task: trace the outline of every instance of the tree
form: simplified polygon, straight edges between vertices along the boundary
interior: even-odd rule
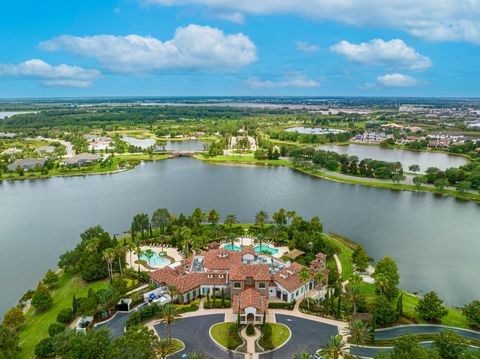
[[[368,333],[369,333],[369,329],[367,324],[361,320],[355,320],[350,323],[350,324],[348,328],[348,333],[352,339],[353,343],[355,343],[357,347],[358,348],[362,340],[367,337]],[[359,354],[357,351],[357,358],[359,358]]]
[[[37,357],[49,357],[55,354],[55,342],[53,338],[52,337],[48,337],[39,341],[36,345],[34,349],[34,352]]]
[[[448,180],[444,178],[438,178],[434,183],[435,188],[440,189],[438,190],[442,190],[449,185]]]
[[[457,183],[457,191],[460,193],[464,193],[470,190],[472,186],[472,182],[468,181],[461,181]]]
[[[419,301],[416,307],[416,309],[422,318],[428,321],[439,321],[443,317],[448,314],[448,310],[443,306],[443,300],[441,300],[436,292],[433,291],[428,293],[421,299]]]
[[[58,285],[59,279],[59,275],[52,270],[50,268],[46,273],[42,281],[49,289],[54,288]]]
[[[149,228],[149,218],[147,214],[143,213],[139,213],[133,217],[133,219],[131,227],[134,232],[140,231],[141,233],[142,240],[145,239],[145,233]],[[133,236],[132,234],[132,238],[133,240]]]
[[[460,335],[453,331],[449,330],[445,330],[435,337],[431,347],[438,351],[442,359],[455,359],[460,358],[463,353],[464,353],[468,346],[465,341]]]
[[[376,281],[376,290],[377,294],[382,294],[386,296],[389,300],[392,300],[398,296],[398,288],[397,288],[400,279],[397,266],[396,265],[392,258],[387,256],[381,259],[377,264],[373,276]],[[381,279],[385,281],[385,286],[383,289],[379,287],[377,279]]]
[[[260,225],[260,226],[263,231],[264,227],[264,226],[268,219],[268,213],[264,210],[259,210],[255,215],[255,224]]]
[[[32,297],[31,304],[37,311],[42,311],[48,309],[51,305],[53,300],[47,287],[41,282],[40,281]]]
[[[161,316],[160,322],[166,324],[168,329],[168,338],[170,344],[171,342],[171,327],[175,321],[179,320],[181,317],[177,312],[175,306],[171,304],[167,304],[163,309]]]
[[[165,231],[165,228],[169,226],[171,222],[171,218],[170,214],[166,208],[159,208],[153,213],[151,221],[153,229],[161,229],[162,233],[166,232]]]
[[[142,253],[147,257],[148,262],[149,266],[151,263],[151,259],[154,255],[154,253],[152,249],[149,248],[147,249]]]
[[[414,173],[420,172],[420,166],[416,164],[411,165],[409,167],[409,171],[413,173]]]
[[[212,224],[212,226],[216,224],[217,224],[220,219],[220,214],[214,209],[212,209],[208,214],[208,222]]]
[[[377,324],[382,325],[389,324],[397,319],[397,314],[396,309],[388,299],[384,295],[380,295],[376,297],[374,305],[374,311],[376,322]]]
[[[25,317],[23,313],[22,309],[21,309],[17,307],[13,307],[6,312],[4,316],[2,325],[7,328],[15,331],[23,325],[25,321]]]
[[[153,331],[141,325],[138,325],[128,328],[124,336],[116,338],[110,345],[108,359],[128,359],[132,358],[145,359],[149,359],[154,358],[159,344],[158,338]]]
[[[394,349],[392,354],[387,358],[398,359],[440,359],[439,355],[436,351],[427,349],[419,345],[419,340],[416,335],[411,334],[407,334],[402,336],[395,339]]]
[[[308,283],[310,279],[311,276],[310,275],[309,269],[307,267],[303,267],[300,271],[299,273],[299,277],[301,281],[304,285]],[[304,291],[304,298],[306,298],[307,291],[308,290]]]
[[[188,352],[186,358],[189,359],[206,359],[206,357],[203,353],[193,351],[195,352]]]
[[[59,333],[63,332],[66,328],[65,325],[57,322],[54,322],[50,324],[48,328],[48,332],[50,337],[53,337]]]
[[[272,217],[274,221],[277,225],[282,226],[286,224],[287,222],[287,218],[286,211],[284,208],[280,208],[280,210],[274,213],[273,213]]]
[[[413,182],[415,185],[418,190],[426,181],[425,177],[423,176],[414,176],[413,178]]]
[[[178,292],[177,287],[174,285],[168,285],[167,289],[169,294],[172,299],[173,302],[175,302],[177,298],[176,299]]]
[[[328,342],[327,342],[325,347],[322,351],[322,353],[328,356],[329,358],[334,359],[338,359],[345,354],[346,354],[346,344],[343,340],[341,335],[337,335],[330,337],[330,338]]]
[[[311,357],[310,353],[303,351],[305,352],[300,352],[295,354],[293,358],[294,359],[310,359]]]
[[[19,338],[16,332],[2,325],[0,327],[0,357],[4,359],[13,359],[17,357],[17,355],[20,351],[19,342]]]
[[[207,217],[207,215],[199,208],[195,208],[191,216],[194,226],[197,226],[206,221]]]
[[[357,313],[358,304],[364,301],[365,297],[360,288],[358,285],[348,285],[346,289],[346,293],[348,300],[352,303],[353,307],[353,317],[355,317]]]
[[[225,218],[225,222],[224,223],[229,226],[229,227],[231,230],[234,224],[238,223],[238,221],[235,215],[231,214],[230,214]]]
[[[104,259],[107,263],[108,273],[111,279],[112,277],[113,279],[113,269],[112,265],[113,261],[115,258],[115,252],[113,248],[107,248],[103,253],[103,257]]]
[[[65,324],[69,322],[73,319],[73,312],[71,308],[64,308],[58,313],[56,318],[57,322]]]
[[[160,358],[160,359],[164,359],[168,356],[170,351],[170,347],[171,347],[167,339],[160,339],[155,349],[157,354]]]
[[[63,358],[68,359],[82,358],[83,359],[107,359],[108,351],[110,343],[109,334],[109,329],[88,330],[85,334],[71,329],[66,329],[66,330],[58,334],[54,338],[55,354]]]
[[[461,309],[464,315],[467,319],[473,326],[480,327],[480,300],[475,300]]]

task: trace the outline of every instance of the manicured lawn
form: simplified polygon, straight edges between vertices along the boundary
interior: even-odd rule
[[[289,166],[290,162],[287,160],[278,159],[280,160],[261,160],[257,159],[253,156],[227,156],[221,155],[223,156],[208,157],[201,155],[196,155],[195,158],[209,162],[218,163],[222,163],[222,162],[226,163],[251,164],[273,166]]]
[[[226,322],[224,323],[220,323],[216,324],[212,327],[210,332],[215,341],[219,343],[222,346],[229,349],[236,349],[240,345],[241,345],[243,341],[238,332],[235,328],[237,324],[230,322]]]
[[[342,280],[344,281],[349,279],[353,273],[353,263],[351,258],[353,251],[348,247],[344,244],[337,240],[329,236],[325,235],[325,238],[335,245],[341,251],[338,255],[342,266]]]
[[[66,274],[61,274],[60,279],[59,286],[51,292],[53,299],[53,306],[48,310],[41,313],[35,313],[32,308],[27,314],[27,319],[19,334],[20,336],[20,345],[22,350],[18,357],[28,359],[34,357],[34,347],[41,339],[48,336],[48,328],[51,323],[55,322],[58,312],[62,309],[71,307],[73,293],[78,297],[86,295],[89,289],[97,290],[108,287],[108,281],[102,281],[90,283],[84,283],[79,277]]]
[[[272,327],[272,343],[275,348],[276,348],[283,344],[290,336],[290,331],[288,327],[282,324],[274,323],[269,323]]]
[[[176,352],[184,349],[184,345],[180,340],[173,338],[171,340],[171,344],[169,348],[168,353],[171,354],[176,353]]]

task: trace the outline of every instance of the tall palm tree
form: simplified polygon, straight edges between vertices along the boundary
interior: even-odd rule
[[[339,357],[344,355],[345,353],[346,355],[346,344],[343,340],[341,335],[337,334],[337,335],[330,337],[330,338],[322,352],[324,354],[329,358],[334,359],[339,359]]]
[[[161,323],[165,323],[167,325],[168,333],[168,338],[170,344],[171,342],[171,327],[175,321],[179,320],[181,317],[177,312],[175,306],[172,304],[166,304],[162,312],[160,321]]]
[[[304,285],[308,283],[311,277],[310,274],[309,270],[307,267],[303,267],[300,271],[299,273],[299,277],[302,282]],[[304,291],[304,298],[305,300],[306,296],[308,290]]]
[[[230,229],[231,230],[234,224],[238,223],[237,217],[235,215],[231,214],[230,214],[225,218],[225,222],[224,223],[228,225]]]
[[[353,320],[349,325],[347,329],[348,334],[349,334],[352,339],[352,340],[356,345],[358,350],[361,341],[365,338],[366,338],[369,332],[369,328],[367,324],[361,320]],[[359,354],[357,349],[357,356],[356,354],[357,359],[359,358]]]
[[[112,248],[107,248],[103,253],[103,257],[105,261],[107,261],[108,270],[110,278],[114,277],[113,276],[113,272],[112,263],[115,258],[115,250]]]
[[[167,289],[169,294],[172,299],[173,303],[174,301],[175,303],[176,297],[178,293],[177,287],[174,285],[168,285],[168,289]]]
[[[361,288],[357,285],[348,285],[346,291],[347,297],[349,300],[353,305],[353,317],[355,317],[357,313],[357,311],[358,303],[362,300],[364,296],[360,289]]]
[[[123,259],[125,256],[125,248],[121,246],[115,248],[115,255],[116,255],[118,259],[118,263],[120,272],[120,275],[123,275],[122,268],[122,263]]]
[[[318,288],[324,279],[326,279],[326,275],[324,273],[320,272],[316,272],[314,276],[314,280]]]
[[[154,253],[152,249],[149,248],[145,250],[144,253],[148,260],[148,264],[151,265],[151,259],[154,255]]]
[[[132,267],[133,269],[132,253],[135,251],[136,247],[134,242],[132,241],[127,244],[127,247],[126,247],[129,253],[130,259],[130,264]]]
[[[261,227],[262,231],[263,231],[265,223],[266,223],[269,217],[268,213],[264,210],[259,210],[255,215],[255,223]]]

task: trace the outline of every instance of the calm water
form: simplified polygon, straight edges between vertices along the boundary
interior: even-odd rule
[[[180,141],[165,141],[166,146],[165,149],[168,150],[179,151],[177,150],[190,151],[199,151],[204,149],[205,142],[198,140],[184,140]],[[154,145],[155,145],[156,141],[152,139],[138,139],[131,137],[126,136],[122,136],[122,139],[126,142],[135,146],[140,147],[143,149],[146,149]]]
[[[332,133],[343,133],[346,131],[342,130],[327,128],[318,128],[298,127],[292,127],[294,128],[289,128],[284,131],[289,132],[297,132],[303,134],[313,134],[320,135]]]
[[[140,212],[152,213],[156,208],[166,207],[178,214],[182,211],[190,213],[196,206],[208,210],[215,207],[223,216],[233,212],[242,221],[253,221],[255,211],[265,209],[270,213],[281,207],[295,210],[303,216],[319,215],[327,231],[335,231],[364,244],[369,254],[377,259],[390,254],[398,263],[402,279],[402,287],[408,290],[436,290],[451,303],[460,305],[475,298],[480,298],[480,286],[478,281],[480,244],[480,205],[425,193],[398,192],[325,181],[285,168],[232,167],[206,164],[193,159],[179,158],[142,164],[132,171],[108,175],[19,181],[0,184],[0,314],[13,304],[27,289],[35,286],[47,269],[55,267],[59,255],[79,242],[79,234],[88,227],[99,224],[112,233],[118,233],[129,228],[133,215]]]
[[[352,156],[358,156],[359,160],[368,158],[392,162],[398,162],[402,163],[404,170],[408,171],[408,167],[414,164],[416,164],[420,166],[422,173],[429,167],[436,167],[443,170],[452,167],[458,167],[468,162],[464,157],[447,155],[449,154],[430,152],[418,152],[399,149],[393,149],[383,148],[379,146],[370,146],[355,144],[349,144],[351,145],[342,146],[334,145],[330,146],[326,145],[317,147],[319,149],[338,152],[338,153],[345,154]]]

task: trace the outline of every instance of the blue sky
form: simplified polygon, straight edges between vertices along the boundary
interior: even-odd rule
[[[341,0],[148,0],[19,1],[3,3],[0,27],[0,97],[101,96],[266,95],[298,95],[321,96],[339,95],[388,96],[480,96],[480,0],[459,0],[454,3],[446,0],[382,0],[367,0],[356,2]]]

